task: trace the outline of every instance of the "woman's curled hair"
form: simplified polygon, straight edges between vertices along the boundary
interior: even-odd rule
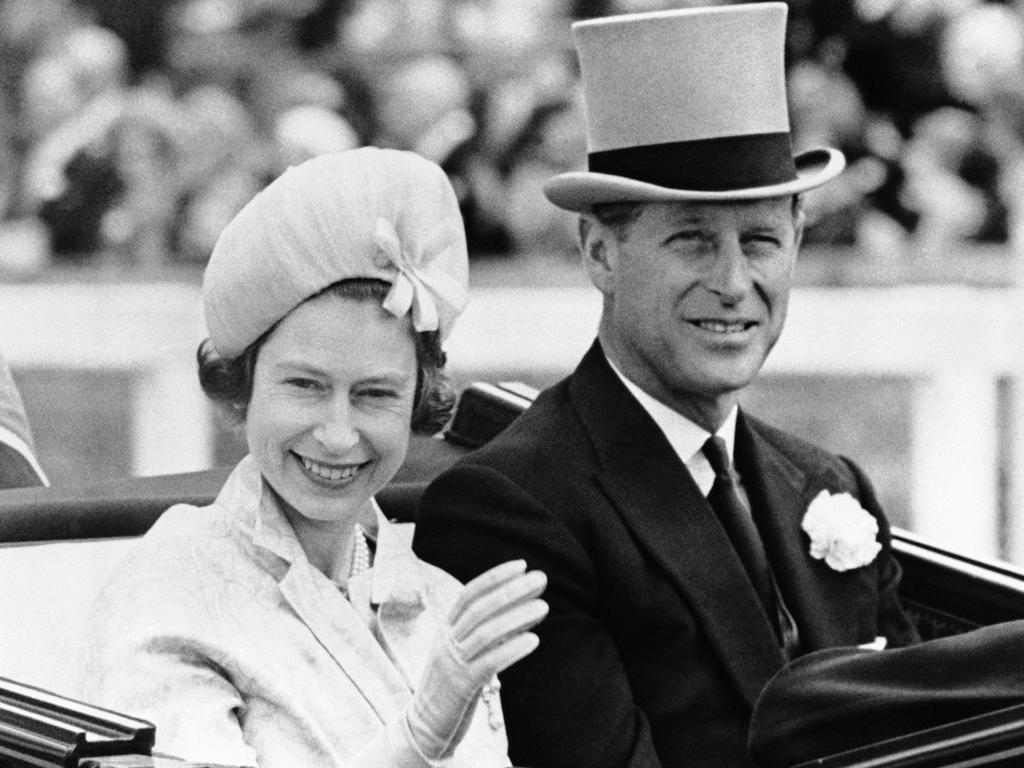
[[[276,328],[276,323],[235,358],[225,358],[218,354],[209,338],[201,342],[197,350],[198,373],[200,384],[205,394],[214,402],[222,406],[232,423],[240,424],[245,418],[252,393],[255,367],[259,352],[266,340]],[[438,331],[413,332],[417,367],[417,383],[414,397],[411,429],[415,434],[428,435],[436,434],[447,424],[456,403],[455,392],[444,370],[446,359]],[[381,304],[391,287],[387,281],[369,278],[352,278],[336,283],[309,298],[329,293],[339,297],[361,300],[374,300]]]

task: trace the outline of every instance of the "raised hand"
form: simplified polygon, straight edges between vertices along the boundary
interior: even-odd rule
[[[438,634],[419,685],[406,712],[410,732],[422,754],[432,760],[448,756],[461,739],[472,717],[478,696],[483,686],[497,674],[532,652],[538,645],[538,637],[529,630],[547,615],[548,605],[539,598],[547,583],[545,574],[539,571],[527,572],[525,561],[517,560],[498,565],[475,578],[466,585],[451,610],[447,623]]]

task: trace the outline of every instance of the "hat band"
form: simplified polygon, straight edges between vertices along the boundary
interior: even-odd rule
[[[761,187],[793,181],[797,179],[789,132],[780,132],[646,145],[589,153],[588,158],[588,171],[619,176],[668,188],[718,192]]]

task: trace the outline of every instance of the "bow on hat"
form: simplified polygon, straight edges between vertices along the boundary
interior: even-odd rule
[[[444,271],[438,262],[451,248],[445,228],[438,228],[424,240],[421,248],[410,250],[404,248],[394,225],[388,219],[378,218],[374,238],[383,258],[379,266],[393,266],[397,271],[392,287],[383,301],[383,308],[396,317],[404,317],[411,309],[413,327],[418,332],[438,330],[440,325],[438,302],[449,307],[456,313],[462,310],[468,301],[467,293],[460,284]]]

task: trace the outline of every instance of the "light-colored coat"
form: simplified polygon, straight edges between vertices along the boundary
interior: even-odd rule
[[[388,523],[378,511],[379,530],[373,568],[349,582],[350,600],[309,561],[250,458],[241,461],[212,505],[200,508],[180,504],[168,510],[120,566],[97,598],[83,666],[83,698],[154,722],[157,727],[156,751],[196,761],[287,768],[345,766],[400,768],[438,764],[479,768],[508,765],[506,738],[496,691],[486,690],[468,733],[449,762],[426,762],[411,745],[402,713],[418,681],[439,624],[461,587],[451,575],[418,560],[411,551],[412,525]]]

